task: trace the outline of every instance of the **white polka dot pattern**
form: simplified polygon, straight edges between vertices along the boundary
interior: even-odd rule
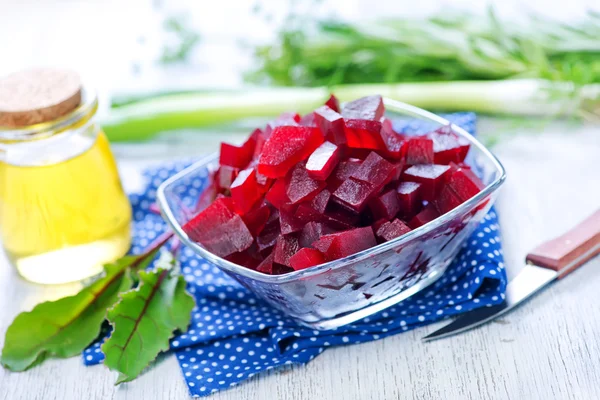
[[[444,318],[480,307],[493,305],[503,301],[506,282],[499,229],[494,208],[485,217],[475,233],[464,244],[462,250],[443,276],[427,290],[379,313],[347,326],[329,331],[317,331],[299,325],[278,311],[264,304],[251,293],[214,266],[197,256],[188,247],[181,250],[179,259],[190,293],[195,296],[197,302],[188,331],[180,334],[171,341],[171,347],[177,357],[191,394],[195,397],[204,396],[235,385],[261,372],[286,365],[307,363],[329,347],[371,341],[413,329]],[[145,194],[130,195],[134,213],[134,236],[132,252],[138,253],[155,237],[167,228],[160,217],[150,212],[149,207],[154,201],[157,187],[166,178],[189,164],[181,162],[146,171],[149,184]],[[86,365],[101,363],[104,357],[99,347],[108,332],[104,332],[101,339],[84,351],[83,360]],[[473,132],[475,120],[473,113],[460,113],[447,116],[455,123]],[[424,132],[432,128],[411,121],[401,126],[402,131]],[[189,182],[189,197],[198,196],[198,182]]]

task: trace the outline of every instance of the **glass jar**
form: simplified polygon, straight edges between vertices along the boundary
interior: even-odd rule
[[[94,120],[98,105],[96,94],[88,88],[64,80],[65,76],[78,82],[78,76],[68,71],[54,70],[48,75],[37,70],[20,73],[21,82],[15,84],[13,75],[0,81],[0,238],[6,254],[21,276],[29,281],[46,284],[64,283],[83,279],[101,272],[103,264],[114,261],[126,253],[130,245],[131,207],[122,187],[115,162],[106,137]],[[14,98],[19,105],[11,108]],[[62,94],[48,94],[53,90]],[[23,96],[33,96],[24,101]]]

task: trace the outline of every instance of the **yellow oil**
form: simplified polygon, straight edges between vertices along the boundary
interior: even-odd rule
[[[101,272],[102,264],[113,261],[126,253],[130,245],[130,232],[131,210],[128,200],[122,188],[114,159],[105,135],[101,131],[92,146],[82,153],[65,161],[43,166],[27,166],[11,165],[0,161],[0,231],[2,244],[10,260],[22,276],[29,281],[47,284],[62,283],[84,279]]]

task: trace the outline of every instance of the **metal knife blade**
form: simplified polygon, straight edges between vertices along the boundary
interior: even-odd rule
[[[451,323],[423,338],[424,341],[428,341],[438,339],[463,332],[492,320],[509,311],[531,296],[545,286],[557,278],[558,273],[549,269],[543,268],[531,264],[527,264],[523,269],[507,286],[504,303],[494,306],[480,308],[467,313],[459,317]]]
[[[511,310],[556,279],[560,279],[600,253],[600,209],[570,231],[559,237],[544,243],[527,255],[527,263],[518,275],[508,283],[505,295],[505,301],[499,305],[477,309],[461,316],[449,324],[423,338],[424,341],[434,340],[460,333],[488,322]]]

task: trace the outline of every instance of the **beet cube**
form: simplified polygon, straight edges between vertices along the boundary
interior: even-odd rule
[[[276,119],[276,123],[280,124],[277,126],[285,126],[282,124],[288,124],[292,126],[293,126],[299,123],[301,119],[301,117],[298,113],[292,112],[284,112]]]
[[[266,133],[267,132],[265,132],[259,129],[257,129],[253,132],[251,137],[254,137],[255,141],[255,145],[253,153],[252,160],[258,160],[258,157],[259,158],[265,143],[268,137]]]
[[[317,128],[304,127],[298,126],[282,126],[274,129],[271,135],[264,145],[258,166],[258,172],[268,177],[275,178],[285,176],[292,167],[309,156],[323,141],[323,137]]]
[[[361,181],[351,177],[345,181],[333,192],[332,196],[338,203],[358,212],[362,211],[367,204],[369,200],[373,197],[377,190],[372,184]]]
[[[340,108],[338,99],[332,94],[326,102],[325,105],[329,107],[333,110],[339,113],[340,112]]]
[[[307,248],[301,248],[297,253],[290,257],[289,262],[290,266],[295,270],[300,270],[304,269],[320,264],[324,262],[324,258],[323,254],[319,251],[315,249]]]
[[[355,173],[362,163],[362,161],[358,159],[349,159],[345,161],[341,161],[331,175],[328,180],[328,186],[331,191],[335,191],[339,186],[353,174]]]
[[[426,137],[411,137],[405,142],[406,150],[405,150],[406,163],[410,165],[419,164],[432,164],[434,160],[433,141]]]
[[[310,177],[308,172],[303,164],[297,164],[286,178],[286,192],[291,204],[296,204],[303,201],[308,201],[314,197],[326,186],[325,182],[314,179]]]
[[[344,119],[346,127],[345,131],[347,140],[347,147],[377,150],[383,150],[383,145],[380,134],[381,128],[381,122],[373,120],[355,119]]]
[[[447,186],[453,190],[460,200],[465,201],[479,193],[485,186],[481,180],[469,169],[464,168],[460,168],[453,172],[448,180]]]
[[[312,243],[318,240],[322,236],[333,232],[323,224],[318,222],[308,222],[302,229],[299,235],[299,243],[300,247],[312,247]]]
[[[357,228],[350,230],[324,236],[317,242],[327,241],[329,237],[333,238],[330,244],[324,252],[326,261],[330,261],[348,256],[377,245],[371,226],[361,228]],[[327,247],[325,246],[319,246],[315,243],[315,248],[321,250],[319,247]]]
[[[327,140],[317,148],[309,157],[306,165],[306,169],[312,178],[320,180],[326,180],[338,163],[341,156],[341,151],[337,146]]]
[[[413,230],[427,223],[432,221],[440,216],[440,215],[433,203],[430,203],[418,214],[409,221],[408,224]]]
[[[257,238],[256,237],[256,241],[259,251],[263,254],[268,251],[275,245],[278,238],[281,234],[279,219],[280,218],[277,212],[277,220],[273,221],[267,223]],[[270,215],[273,216],[274,214]]]
[[[315,121],[325,138],[337,145],[341,145],[346,143],[345,124],[342,116],[337,112],[327,106],[323,106],[315,110],[314,115]]]
[[[249,248],[241,252],[237,252],[232,254],[225,257],[224,258],[229,261],[234,263],[245,267],[251,269],[256,269],[260,265],[263,260],[261,255],[258,250],[258,247],[254,244]]]
[[[298,239],[292,235],[281,235],[277,240],[273,253],[274,256],[273,261],[277,263],[291,267],[289,260],[299,249]]]
[[[401,182],[397,189],[399,203],[400,209],[400,213],[404,216],[412,216],[418,212],[421,206],[421,200],[420,192],[421,184],[414,182]]]
[[[397,159],[402,158],[403,154],[403,144],[404,142],[403,137],[394,131],[390,120],[384,117],[383,116],[381,120],[382,126],[380,133],[382,144],[382,151],[385,156],[390,158]]]
[[[331,195],[331,194],[327,189],[323,189],[320,193],[316,195],[313,199],[308,202],[301,203],[296,210],[295,214],[296,218],[304,222],[304,223],[322,218],[323,214],[324,214]]]
[[[322,237],[316,241],[312,243],[312,246],[323,253],[326,253],[329,249],[333,242],[335,238],[335,237],[328,235]]]
[[[449,175],[450,167],[445,165],[425,164],[417,164],[419,165],[414,165],[406,170],[403,175],[403,179],[409,181],[421,183],[421,194],[422,200],[431,201],[435,198],[441,189]]]
[[[228,190],[231,188],[231,185],[239,173],[239,169],[225,165],[221,165],[217,170],[215,176],[214,181],[219,191]]]
[[[236,210],[241,214],[244,214],[252,209],[255,204],[262,199],[263,194],[261,186],[257,183],[255,171],[253,168],[248,168],[240,172],[231,186],[231,195],[235,203]]]
[[[314,112],[312,112],[305,115],[301,118],[299,122],[300,126],[303,126],[317,128],[318,126],[316,121]]]
[[[375,234],[380,238],[385,241],[389,241],[395,238],[403,235],[411,230],[408,226],[398,219],[394,219],[394,220],[390,222],[386,222],[380,225]]]
[[[282,235],[288,234],[300,231],[303,227],[305,223],[301,220],[295,216],[295,207],[287,208],[289,207],[282,207],[279,212],[280,227]]]
[[[263,273],[269,274],[273,274],[273,264],[274,254],[272,253],[264,259],[257,267],[256,270]]]
[[[351,178],[368,183],[376,187],[382,187],[391,181],[396,171],[394,165],[384,159],[375,152],[371,152],[369,155],[355,172],[351,176]]]
[[[333,202],[328,206],[326,211],[322,219],[327,225],[338,230],[345,230],[354,228],[359,222],[360,218],[356,211],[351,209],[344,205],[340,205]]]
[[[237,146],[225,143],[221,143],[220,154],[220,165],[225,165],[240,169],[246,168],[253,157],[256,144],[256,136],[253,132],[249,139],[241,146]]]
[[[244,222],[252,234],[255,238],[264,228],[271,214],[270,206],[264,204],[248,212],[242,216]]]
[[[268,202],[276,208],[279,209],[285,204],[288,204],[290,201],[287,195],[287,191],[286,187],[287,185],[285,180],[281,178],[276,180],[267,193],[265,197]]]
[[[370,201],[369,206],[373,215],[374,219],[379,219],[383,218],[389,220],[393,219],[400,210],[400,205],[397,192],[393,188],[387,191],[374,198]]]
[[[379,121],[383,115],[385,110],[383,104],[382,97],[378,95],[364,97],[347,103],[346,103],[342,110],[342,114],[345,119],[355,119]]]
[[[225,198],[217,199],[203,211],[183,226],[184,232],[194,241],[199,243],[212,253],[218,256],[224,257],[234,253],[243,251],[247,249],[252,245],[253,239],[252,235],[244,223],[241,217],[233,211],[231,199]]]
[[[435,205],[440,214],[444,214],[459,206],[463,202],[453,190],[448,186],[444,186],[434,202]]]
[[[427,135],[433,142],[434,158],[434,162],[437,164],[448,164],[452,162],[458,163],[464,161],[469,149],[469,143],[464,139],[459,136],[452,131],[451,127],[447,126],[439,129]]]

